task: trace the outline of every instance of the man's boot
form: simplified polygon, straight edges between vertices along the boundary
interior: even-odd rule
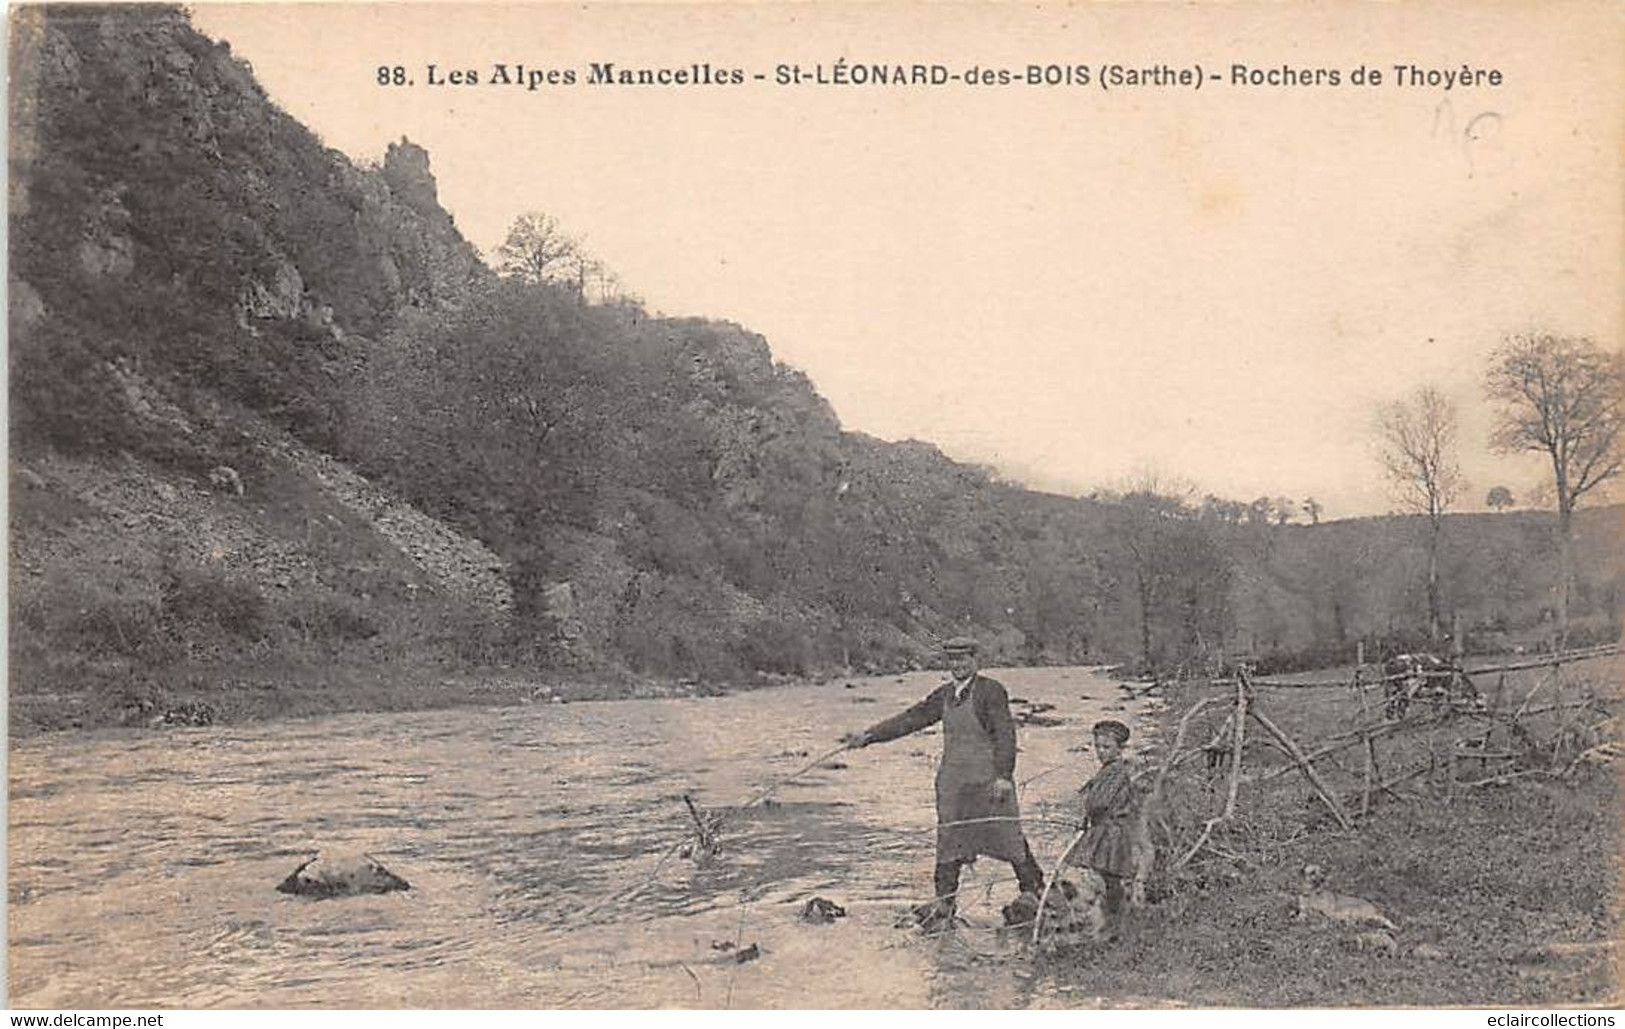
[[[954,928],[958,920],[956,914],[956,899],[951,897],[934,900],[915,908],[916,917],[921,929],[927,932],[948,931]]]
[[[956,896],[963,862],[955,860],[941,863],[935,867],[933,879],[936,896],[932,901],[915,909],[916,916],[921,927],[929,931],[952,929],[956,920]]]

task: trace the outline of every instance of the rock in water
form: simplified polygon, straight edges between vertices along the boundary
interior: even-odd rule
[[[802,921],[814,924],[827,924],[835,920],[846,916],[846,910],[839,905],[822,897],[814,897],[805,904],[800,915]]]
[[[368,894],[379,894],[410,889],[409,883],[390,871],[375,859],[367,855],[343,856],[318,854],[301,864],[276,887],[279,893],[324,898]]]

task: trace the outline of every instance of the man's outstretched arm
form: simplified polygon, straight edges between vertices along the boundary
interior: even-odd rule
[[[919,731],[941,720],[947,693],[953,684],[949,683],[939,687],[922,700],[900,713],[884,720],[850,737],[859,746],[889,741]]]

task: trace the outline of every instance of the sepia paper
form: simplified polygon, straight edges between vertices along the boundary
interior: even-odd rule
[[[254,87],[333,153],[312,190],[374,174],[389,160],[423,161],[415,198],[394,179],[390,202],[441,209],[474,259],[497,271],[516,218],[546,214],[593,263],[552,284],[645,319],[714,319],[763,336],[774,362],[803,375],[847,434],[923,443],[1013,489],[1111,504],[1136,492],[1218,503],[1262,501],[1282,525],[1356,524],[1415,509],[1383,471],[1377,411],[1427,385],[1454,405],[1460,484],[1451,511],[1488,518],[1497,485],[1533,510],[1553,507],[1548,458],[1491,446],[1500,415],[1484,384],[1498,347],[1524,334],[1586,339],[1617,354],[1622,326],[1625,35],[1609,4],[514,3],[197,3],[190,26],[229,51],[255,86],[197,76],[208,98]],[[206,726],[185,707],[140,709],[168,731],[53,724],[13,745],[8,996],[26,1007],[888,1008],[1470,1006],[1504,1002],[1618,1004],[1618,983],[1552,974],[1528,991],[1486,991],[1484,965],[1454,981],[1447,969],[1488,944],[1459,922],[1405,909],[1428,886],[1325,873],[1299,842],[1210,876],[1292,884],[1258,904],[1256,937],[1226,943],[1261,967],[1313,944],[1372,985],[1325,997],[1291,983],[1233,986],[1190,970],[1109,990],[1032,958],[998,913],[1017,891],[1001,858],[983,857],[959,891],[985,895],[957,938],[921,938],[906,914],[930,894],[937,734],[817,756],[931,693],[946,660],[821,664],[804,692],[713,687],[708,672],[639,673],[643,698],[591,704],[491,650],[444,674],[509,706],[437,712],[433,701],[261,706],[239,724]],[[1025,662],[998,612],[965,619],[1014,708],[1025,837],[1048,877],[1073,839],[1060,814],[1097,771],[1090,724],[1125,719],[1148,770],[1172,744],[1183,699],[1134,686],[1125,659]],[[38,83],[92,79],[28,4],[11,15],[12,230],[53,195],[36,172]],[[389,471],[336,465],[308,438],[275,454],[314,483],[305,544],[355,515],[455,538],[460,513],[387,493]],[[411,881],[410,891],[300,905],[272,887],[335,838]],[[346,347],[343,305],[287,279],[244,258],[239,324],[301,319],[335,353]],[[464,599],[497,621],[528,604],[510,547],[478,539],[447,557],[402,545],[432,593],[438,561],[485,567]],[[105,285],[158,245],[117,235],[150,199],[110,192],[73,259]],[[126,448],[103,441],[75,456],[33,457],[12,485],[87,504]],[[1145,967],[1178,967],[1214,928],[1188,893],[1178,908],[1135,899],[1136,917],[1192,920],[1158,935]],[[599,597],[585,561],[537,594],[568,652]],[[301,504],[224,463],[192,475],[209,504]],[[13,524],[13,619],[40,591],[17,578],[64,557]],[[61,305],[12,280],[12,332],[47,326]],[[1202,652],[1214,667],[1272,649],[1265,632],[1247,627]],[[258,573],[274,604],[320,574],[293,563]],[[227,565],[249,550],[221,518],[196,545]],[[134,358],[115,369],[132,402],[167,417]],[[1614,946],[1585,928],[1557,939],[1507,941],[1511,951]],[[744,803],[750,831],[715,824],[718,854],[708,862],[706,818]],[[1216,734],[1210,788],[1247,782]],[[186,123],[201,149],[240,130],[223,105],[216,124]],[[1337,773],[1366,806],[1374,789],[1358,750]],[[1613,563],[1584,570],[1599,633]],[[1523,883],[1509,905],[1527,907],[1564,883]],[[152,79],[191,76],[155,43]],[[436,318],[432,282],[401,309]],[[1456,758],[1429,803],[1456,803]],[[1338,624],[1338,663],[1353,665],[1357,635]],[[1617,886],[1595,917],[1617,937]],[[1617,691],[1617,656],[1600,676],[1582,688]],[[1292,702],[1260,689],[1292,733]],[[1242,718],[1256,750],[1275,731]],[[309,153],[281,126],[271,146]]]

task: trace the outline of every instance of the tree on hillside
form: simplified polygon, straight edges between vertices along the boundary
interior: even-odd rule
[[[503,273],[531,283],[557,281],[569,274],[569,261],[579,253],[578,243],[566,235],[553,216],[538,212],[529,212],[517,218],[510,229],[507,238],[497,251]]]
[[[1198,662],[1222,649],[1229,623],[1230,565],[1211,532],[1213,517],[1204,518],[1200,510],[1187,503],[1189,487],[1167,483],[1148,473],[1113,498],[1118,516],[1117,531],[1128,559],[1127,582],[1131,585],[1141,667],[1160,670],[1179,663]],[[1208,505],[1209,511],[1218,511],[1220,503]]]
[[[1581,498],[1617,477],[1621,470],[1622,395],[1625,391],[1625,358],[1619,350],[1607,350],[1589,339],[1534,334],[1508,337],[1495,352],[1486,382],[1487,396],[1501,404],[1500,417],[1490,442],[1502,452],[1532,451],[1546,454],[1551,460],[1558,513],[1560,580],[1558,620],[1559,643],[1566,639],[1573,579],[1572,538],[1573,513]]]
[[[1145,668],[1152,668],[1157,660],[1153,645],[1154,609],[1160,599],[1160,558],[1167,545],[1170,523],[1184,515],[1184,504],[1179,498],[1162,495],[1150,484],[1123,495],[1120,504],[1128,520],[1123,540],[1130,556],[1139,618],[1141,660]]]
[[[578,245],[563,260],[563,271],[561,276],[575,293],[579,303],[586,304],[588,296],[588,282],[600,278],[604,273],[604,264],[589,254]]]
[[[1272,504],[1277,526],[1283,526],[1289,523],[1295,513],[1296,507],[1293,501],[1285,497],[1277,497]]]
[[[594,280],[597,285],[598,302],[602,304],[607,304],[619,300],[629,300],[640,302],[626,293],[619,276],[605,265],[599,263],[594,271]]]
[[[1454,405],[1433,386],[1421,386],[1407,398],[1382,405],[1378,410],[1379,454],[1397,499],[1407,509],[1427,515],[1429,524],[1427,597],[1430,640],[1437,644],[1442,638],[1441,606],[1439,592],[1439,547],[1444,515],[1459,494],[1463,481],[1456,459],[1456,416]]]
[[[1246,506],[1237,501],[1225,499],[1213,494],[1209,494],[1204,497],[1198,516],[1205,520],[1216,521],[1231,525],[1240,524]]]
[[[1499,512],[1511,507],[1515,502],[1514,495],[1508,487],[1497,485],[1489,490],[1485,500],[1487,506]]]
[[[1322,504],[1315,498],[1311,496],[1305,498],[1302,503],[1302,507],[1310,519],[1311,524],[1319,524],[1320,516],[1324,509]]]

